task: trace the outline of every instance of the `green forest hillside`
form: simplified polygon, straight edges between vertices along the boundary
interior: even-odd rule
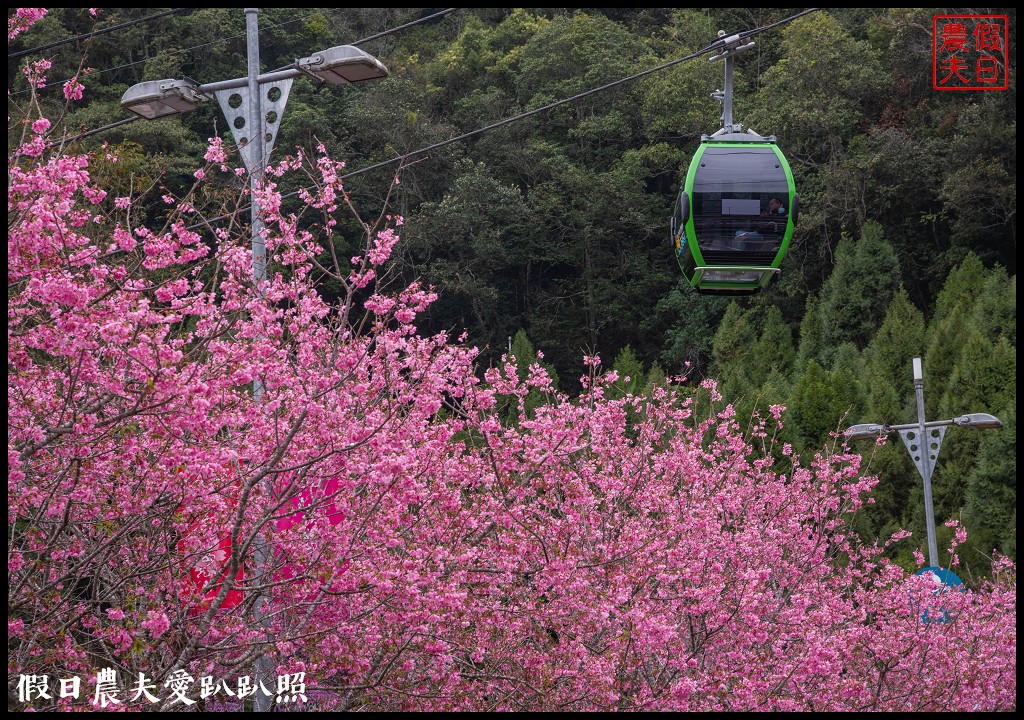
[[[541,354],[567,393],[578,392],[585,354],[598,354],[638,392],[667,376],[712,377],[741,418],[785,404],[785,434],[793,452],[813,454],[853,422],[904,423],[917,419],[910,360],[923,357],[928,420],[984,411],[1003,419],[1002,431],[949,430],[933,479],[940,549],[954,532],[941,523],[956,519],[969,529],[969,548],[962,552],[965,577],[985,574],[994,548],[1015,558],[1016,256],[1015,9],[963,9],[961,13],[1008,16],[1009,89],[946,93],[933,88],[933,17],[945,9],[836,9],[811,12],[785,23],[801,9],[552,9],[268,8],[260,10],[260,57],[263,70],[283,67],[320,49],[353,42],[382,61],[392,73],[385,81],[337,87],[300,79],[293,85],[272,160],[322,144],[351,171],[382,163],[347,182],[354,202],[369,216],[385,211],[405,218],[394,272],[436,286],[439,297],[421,331],[465,331],[486,366],[514,346],[518,356]],[[66,42],[9,59],[9,144],[21,141],[23,119],[38,106],[66,130],[72,152],[122,145],[122,165],[107,168],[111,182],[153,190],[154,209],[165,192],[178,195],[189,186],[211,135],[229,133],[215,101],[187,115],[113,125],[131,116],[118,105],[123,92],[139,81],[185,77],[208,83],[246,75],[245,22],[241,8],[192,8],[89,37],[90,32],[150,16],[160,10],[58,8],[9,44],[9,54]],[[709,95],[723,84],[723,67],[702,57],[587,93],[705,48],[718,35],[773,25],[736,61],[734,118],[763,135],[775,135],[793,170],[800,198],[800,222],[778,278],[754,298],[698,296],[682,279],[669,243],[668,218],[700,138],[719,129],[721,107]],[[885,538],[902,525],[915,534],[892,549],[903,563],[924,543],[922,483],[904,447],[893,437],[886,446],[857,446],[880,479],[874,505],[859,519],[863,534]],[[51,62],[48,86],[32,92],[21,69],[44,57]],[[81,102],[67,104],[61,86],[76,75],[86,88]],[[230,202],[243,185],[210,187],[209,198]],[[576,95],[577,99],[481,132],[473,132]],[[384,162],[438,144],[399,163]]]

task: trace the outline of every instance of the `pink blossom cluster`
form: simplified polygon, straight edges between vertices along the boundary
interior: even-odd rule
[[[52,66],[51,61],[44,58],[30,63],[21,70],[26,77],[30,85],[34,88],[39,89],[45,87],[46,83],[46,73]]]
[[[86,87],[80,83],[77,74],[75,77],[66,81],[63,86],[63,91],[64,95],[67,100],[81,100],[83,96],[83,92]]]
[[[8,41],[12,40],[19,34],[29,28],[44,17],[47,13],[47,9],[43,8],[17,8],[14,14],[9,17],[8,22]]]
[[[805,461],[769,441],[785,414],[778,406],[746,434],[711,382],[692,392],[677,383],[616,399],[597,356],[588,357],[589,387],[576,399],[558,393],[541,366],[519,378],[515,358],[482,372],[475,349],[444,335],[424,336],[414,324],[437,295],[419,284],[393,290],[387,258],[400,241],[393,216],[363,223],[360,254],[340,254],[354,239],[338,237],[338,163],[282,168],[324,179],[305,206],[291,207],[270,181],[258,190],[266,229],[267,281],[254,288],[248,227],[213,233],[185,222],[182,209],[198,202],[193,194],[148,208],[167,216],[156,228],[130,224],[134,200],[108,195],[93,182],[92,169],[114,159],[103,156],[24,156],[9,159],[8,477],[10,671],[67,677],[116,663],[130,676],[236,675],[266,652],[282,674],[300,666],[327,708],[387,711],[1014,710],[1016,701],[1015,567],[1001,560],[994,577],[963,592],[947,592],[885,560],[884,548],[859,541],[852,524],[873,491],[856,455],[822,454]],[[326,276],[340,289],[329,303],[314,284]],[[227,161],[219,144],[211,142],[207,171]],[[525,398],[536,387],[549,401],[528,413]]]

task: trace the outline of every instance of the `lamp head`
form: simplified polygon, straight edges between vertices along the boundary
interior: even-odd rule
[[[347,45],[333,47],[296,61],[296,67],[330,84],[346,84],[384,78],[390,74],[387,68],[376,58],[353,46]]]
[[[860,424],[849,427],[843,433],[845,438],[849,441],[867,439],[875,439],[889,434],[889,428],[884,425],[870,423],[872,424]]]
[[[194,110],[207,99],[199,91],[199,85],[194,81],[186,78],[178,80],[169,79],[143,82],[132,86],[124,94],[120,102],[122,107],[146,119],[155,119]]]
[[[996,416],[986,413],[970,413],[954,418],[953,423],[958,426],[984,430],[985,429],[998,429],[1003,427],[1002,421]]]

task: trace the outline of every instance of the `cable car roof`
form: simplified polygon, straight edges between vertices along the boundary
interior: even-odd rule
[[[702,135],[701,142],[733,142],[756,143],[775,143],[776,139],[774,135],[766,136],[762,136],[748,128],[748,130],[739,132],[730,131],[724,128],[711,135]]]

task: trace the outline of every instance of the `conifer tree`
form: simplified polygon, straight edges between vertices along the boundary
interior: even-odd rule
[[[999,408],[998,415],[1005,425],[1000,431],[983,433],[979,443],[979,456],[968,478],[964,504],[964,519],[968,530],[969,546],[974,552],[965,554],[971,566],[981,566],[978,574],[987,574],[988,570],[985,560],[991,557],[994,549],[1015,559],[1016,511],[1016,407]]]
[[[866,389],[866,419],[872,422],[892,424],[908,421],[910,409],[908,400],[911,396],[912,358],[921,356],[923,350],[924,332],[924,319],[922,314],[910,301],[905,289],[900,287],[892,298],[881,326],[866,349],[864,371],[860,376]]]
[[[712,348],[713,363],[711,372],[718,379],[720,391],[727,402],[735,402],[749,393],[751,386],[748,370],[749,361],[756,341],[756,331],[737,302],[733,301],[729,305],[714,337]]]
[[[661,387],[665,382],[667,378],[665,372],[658,363],[653,363],[646,377],[644,387],[645,393],[650,393],[653,388]]]
[[[818,312],[818,319],[825,348],[824,353],[827,364],[831,364],[831,350],[846,342],[852,342],[859,348],[865,348],[882,321],[888,304],[899,283],[899,266],[895,251],[878,222],[868,221],[864,225],[860,238],[856,240],[845,234],[837,247],[835,268],[822,287]]]
[[[631,347],[627,344],[617,355],[613,365],[613,370],[617,372],[618,378],[613,384],[614,391],[613,396],[620,397],[630,394],[638,394],[644,386],[645,375],[642,364],[638,361]]]
[[[796,354],[793,344],[791,328],[783,321],[781,312],[776,306],[770,306],[765,313],[761,332],[748,361],[750,378],[754,386],[761,386],[773,372],[787,375],[792,371]]]
[[[537,351],[524,330],[520,329],[511,340],[510,353],[515,359],[516,375],[520,382],[526,383],[531,378],[531,368],[536,365],[543,369],[547,374],[552,389],[558,389],[558,376],[553,366],[543,361],[543,354]],[[547,392],[535,386],[531,386],[523,401],[526,416],[532,417],[538,407],[545,403],[547,396]],[[515,398],[507,397],[503,406],[502,416],[504,421],[512,422],[516,420],[521,413],[517,405]]]
[[[936,300],[934,312],[928,327],[927,348],[924,360],[924,371],[929,384],[929,391],[926,395],[926,408],[929,414],[937,413],[940,402],[948,387],[955,366],[972,328],[971,318],[975,301],[981,293],[989,273],[975,254],[969,253],[961,263],[950,272]]]
[[[819,302],[813,294],[808,296],[805,307],[805,312],[800,324],[798,350],[796,360],[795,369],[796,373],[803,373],[812,359],[822,364],[824,344],[819,318]]]
[[[790,398],[789,409],[791,421],[798,433],[799,448],[820,449],[829,439],[831,434],[840,430],[848,422],[850,413],[857,405],[854,373],[844,368],[831,372],[823,368],[812,359],[806,369],[794,386]]]

